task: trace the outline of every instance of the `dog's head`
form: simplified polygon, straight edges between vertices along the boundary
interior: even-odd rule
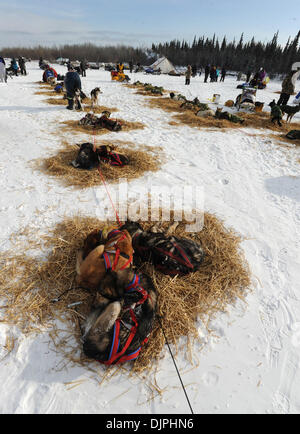
[[[269,107],[273,108],[274,107],[276,106],[276,103],[274,99],[271,103],[270,101]]]
[[[75,160],[74,159],[71,163],[73,167],[78,168],[89,170],[96,166],[97,165],[99,161],[98,159],[97,152],[94,151],[94,147],[92,143],[84,143],[80,145],[79,144],[76,146],[80,147],[78,154]]]
[[[121,230],[127,230],[131,236],[138,232],[143,232],[143,229],[141,225],[137,222],[133,222],[129,220],[121,227],[120,231]]]
[[[107,110],[106,110],[102,112],[101,115],[102,116],[107,117],[105,118],[110,118],[111,113]]]
[[[126,268],[125,270],[121,270],[115,271],[109,270],[104,277],[101,282],[99,286],[97,291],[101,296],[113,301],[123,301],[125,294],[125,288],[129,285],[133,278],[134,274],[133,270],[130,268]]]

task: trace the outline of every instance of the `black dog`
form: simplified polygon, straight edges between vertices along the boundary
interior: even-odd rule
[[[287,123],[292,121],[292,119],[295,115],[297,113],[300,111],[300,105],[293,106],[287,105],[284,105],[280,106],[280,107],[283,114],[287,114],[287,120],[286,118]]]
[[[135,254],[135,259],[141,262],[152,262],[157,269],[163,273],[171,276],[180,275],[185,275],[198,270],[203,262],[205,255],[204,251],[201,245],[192,240],[183,238],[178,238],[174,236],[167,236],[162,233],[156,233],[149,231],[144,231],[140,224],[135,222],[127,222],[122,227],[123,231],[125,228],[130,234],[132,238],[132,244]]]
[[[114,147],[113,146],[105,145],[95,148],[92,143],[84,143],[76,146],[81,147],[76,158],[71,163],[73,167],[87,170],[91,170],[99,165],[101,161],[110,165],[115,166],[121,167],[125,165],[129,164],[129,160],[127,156],[113,151]]]
[[[94,147],[92,143],[84,143],[80,145],[76,145],[80,148],[77,156],[76,159],[71,162],[71,163],[73,167],[82,169],[86,170],[90,170],[98,166],[99,164],[99,157],[97,153],[96,151],[95,153]]]
[[[82,328],[82,334],[83,350],[86,356],[107,365],[123,363],[137,358],[141,350],[142,345],[146,342],[152,329],[155,317],[157,297],[155,288],[152,281],[149,276],[143,275],[137,275],[129,268],[117,272],[109,271],[102,281],[96,297],[97,301],[92,311],[85,322]]]
[[[281,107],[276,104],[275,100],[273,100],[269,105],[271,108],[271,120],[274,125],[276,121],[281,128],[282,124],[281,121],[283,117],[283,113],[282,112]]]
[[[300,140],[300,130],[293,130],[289,132],[286,136],[288,139],[295,140]]]

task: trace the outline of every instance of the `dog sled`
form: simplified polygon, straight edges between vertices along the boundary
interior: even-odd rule
[[[254,110],[256,101],[256,95],[257,89],[250,87],[244,87],[242,92],[236,99],[235,105],[239,111],[241,108],[246,109]]]
[[[114,81],[125,82],[129,82],[130,80],[130,78],[122,72],[112,71],[111,72],[111,80]]]

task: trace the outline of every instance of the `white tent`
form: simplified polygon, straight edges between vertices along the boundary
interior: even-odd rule
[[[159,70],[163,73],[167,74],[174,71],[176,73],[175,68],[173,65],[167,58],[163,57],[161,58],[160,58],[150,66],[154,71],[158,71]]]

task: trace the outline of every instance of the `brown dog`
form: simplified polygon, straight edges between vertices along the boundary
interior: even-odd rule
[[[105,242],[99,234],[97,235],[95,230],[88,236],[84,243],[84,248],[78,251],[76,269],[77,273],[76,282],[78,286],[94,291],[98,289],[100,283],[109,269],[116,271],[130,267],[133,255],[132,238],[127,230],[114,230],[109,233]]]

